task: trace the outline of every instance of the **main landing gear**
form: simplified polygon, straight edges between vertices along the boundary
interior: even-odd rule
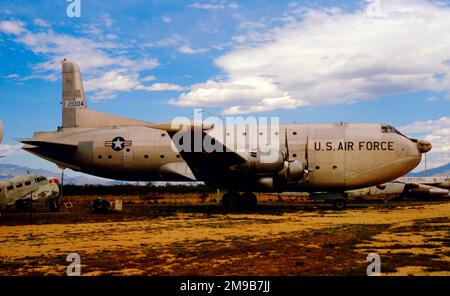
[[[233,191],[229,191],[223,195],[221,202],[223,207],[226,209],[251,209],[255,208],[257,204],[257,200],[256,195],[250,192],[245,192],[241,194],[237,192]]]

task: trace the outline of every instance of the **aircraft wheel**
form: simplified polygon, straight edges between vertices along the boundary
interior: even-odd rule
[[[222,206],[227,209],[233,209],[238,207],[238,201],[239,197],[240,197],[238,193],[234,192],[228,192],[224,194],[221,200]]]
[[[255,208],[257,204],[257,200],[256,195],[250,192],[244,192],[240,197],[239,204],[240,202],[240,207],[244,208],[245,209],[251,209]]]
[[[334,208],[338,210],[342,210],[345,209],[346,205],[346,203],[345,199],[336,199],[338,200],[334,200],[333,203]]]

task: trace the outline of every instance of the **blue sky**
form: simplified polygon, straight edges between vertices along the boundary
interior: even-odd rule
[[[54,165],[22,152],[14,138],[31,137],[34,130],[54,130],[60,124],[61,112],[60,107],[61,93],[58,61],[65,56],[81,65],[89,107],[102,111],[157,122],[180,116],[193,117],[193,108],[203,108],[211,113],[250,116],[279,116],[282,123],[331,122],[337,121],[390,123],[409,134],[431,140],[435,148],[430,155],[430,167],[450,162],[450,10],[448,2],[384,0],[362,1],[209,1],[81,1],[81,18],[70,18],[65,14],[68,3],[64,0],[42,1],[0,1],[0,118],[5,124],[5,137],[0,151],[9,155],[0,162],[55,169]]]

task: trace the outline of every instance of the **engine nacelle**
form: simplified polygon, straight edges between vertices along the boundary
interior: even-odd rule
[[[275,161],[272,161],[268,159],[261,158],[261,154],[256,152],[251,152],[245,155],[247,160],[245,163],[232,167],[232,169],[239,170],[243,172],[247,175],[255,175],[262,174],[275,173],[283,169],[284,164],[283,155],[280,153]]]
[[[287,182],[297,182],[301,180],[304,175],[305,171],[304,165],[295,159],[294,161],[284,161],[283,166],[283,168],[278,174],[281,179]]]

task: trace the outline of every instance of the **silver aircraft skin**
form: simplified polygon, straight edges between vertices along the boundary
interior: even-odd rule
[[[302,124],[280,125],[277,131],[266,130],[261,132],[272,132],[279,137],[279,157],[271,163],[262,163],[258,144],[254,145],[245,133],[234,135],[233,141],[246,141],[249,150],[243,153],[228,150],[224,152],[188,152],[175,150],[173,138],[177,131],[167,125],[125,118],[87,109],[80,70],[76,64],[67,60],[62,60],[62,126],[53,132],[35,132],[32,138],[19,140],[24,144],[23,149],[56,164],[60,167],[108,178],[133,181],[203,181],[212,186],[229,191],[223,197],[235,200],[237,195],[230,192],[243,191],[256,203],[256,199],[251,191],[281,192],[286,191],[337,192],[366,187],[388,182],[406,174],[418,165],[423,154],[431,150],[431,144],[427,141],[408,138],[389,125],[360,123]],[[202,129],[202,137],[214,141],[217,146],[228,147],[228,137],[221,142],[213,136],[227,127],[211,125]]]

